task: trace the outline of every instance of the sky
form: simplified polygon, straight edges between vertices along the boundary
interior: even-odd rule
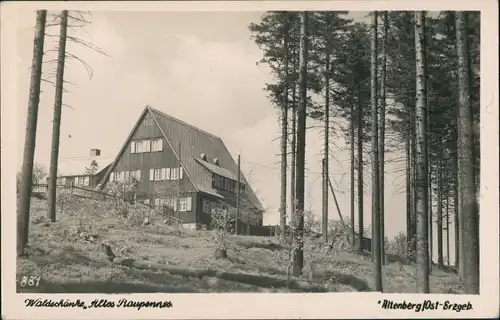
[[[102,149],[102,157],[115,157],[146,104],[222,138],[234,158],[241,154],[242,170],[267,211],[264,218],[264,224],[277,224],[279,220],[280,175],[278,110],[270,103],[264,90],[265,83],[273,80],[267,66],[255,64],[263,54],[250,38],[248,24],[259,21],[262,12],[95,12],[88,18],[93,22],[82,31],[70,34],[91,42],[106,52],[106,56],[70,42],[67,51],[85,61],[93,70],[91,79],[82,64],[75,60],[69,61],[65,70],[66,90],[62,99],[67,106],[63,108],[61,130],[60,161],[68,158],[88,156],[91,148]],[[33,13],[19,15],[17,41],[18,58],[17,71],[17,97],[18,105],[17,132],[18,146],[24,146],[30,70],[32,57],[35,17]],[[386,156],[385,218],[386,235],[390,238],[406,230],[404,183],[404,161],[395,161],[403,154],[391,153]],[[321,214],[321,163],[323,143],[321,127],[307,130],[306,155],[306,182],[305,207],[319,218]],[[336,137],[331,140],[330,174],[342,215],[346,219],[350,214],[349,152],[343,137]],[[35,161],[48,167],[50,158],[54,89],[50,83],[43,83],[40,102],[35,157]],[[371,223],[371,196],[367,185],[364,194],[364,224],[368,227]],[[59,29],[49,26],[44,50],[54,50]],[[54,58],[54,52],[47,52],[43,72],[47,77],[56,67],[48,61]],[[328,212],[331,219],[339,219],[331,192]],[[363,21],[367,11],[349,14],[357,21]],[[454,235],[452,226],[450,232],[451,259],[454,260]],[[18,167],[22,161],[22,147],[17,147]],[[308,126],[321,125],[308,120]],[[364,171],[369,175],[370,169]]]

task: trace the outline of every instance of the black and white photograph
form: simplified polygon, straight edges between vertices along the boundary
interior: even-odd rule
[[[239,2],[192,1],[149,4],[137,2],[81,2],[2,3],[2,140],[2,283],[2,310],[7,319],[24,313],[13,310],[15,304],[35,318],[76,314],[83,317],[134,311],[128,317],[224,318],[259,317],[284,318],[359,317],[364,307],[347,308],[347,304],[367,304],[365,316],[398,317],[432,316],[461,317],[498,316],[499,273],[498,226],[498,7],[493,1],[466,5],[462,2],[409,8],[376,2],[355,1],[342,7],[322,2]]]

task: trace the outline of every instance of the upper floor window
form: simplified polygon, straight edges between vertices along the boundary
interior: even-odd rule
[[[149,140],[138,140],[134,141],[131,141],[131,153],[139,153],[150,152],[151,150],[151,141]]]
[[[163,149],[163,139],[159,138],[151,141],[151,151],[153,152],[162,151]]]
[[[149,126],[153,125],[153,118],[151,117],[145,117],[144,122],[143,120],[143,125],[145,126]]]

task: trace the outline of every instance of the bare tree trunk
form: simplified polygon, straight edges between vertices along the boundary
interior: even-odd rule
[[[50,167],[48,186],[48,217],[52,222],[56,222],[56,193],[57,173],[59,152],[60,132],[62,105],[62,101],[64,81],[65,60],[66,54],[67,29],[68,21],[68,10],[62,10],[60,18],[60,30],[57,67],[56,77],[54,109],[53,122],[52,141]]]
[[[460,276],[460,269],[464,269],[460,267],[460,238],[459,215],[459,207],[458,184],[458,172],[457,163],[458,165],[457,151],[453,152],[452,164],[453,182],[454,180],[453,187],[453,191],[454,201],[453,199],[454,207],[454,223],[455,245],[455,266]],[[456,141],[456,135],[454,140]]]
[[[23,157],[23,163],[21,175],[21,182],[19,194],[19,206],[17,220],[17,256],[20,257],[24,255],[26,246],[28,242],[29,226],[29,218],[31,199],[33,171],[34,157],[36,138],[38,111],[40,91],[43,57],[46,18],[47,10],[38,10],[36,20],[30,85],[26,130]]]
[[[373,11],[372,14],[371,32],[372,30],[371,49],[371,110],[372,154],[372,222],[372,230],[373,238],[372,236],[373,249],[372,256],[374,257],[375,267],[375,290],[382,292],[382,264],[381,247],[383,244],[383,239],[381,239],[380,208],[380,184],[379,180],[380,176],[379,169],[379,165],[378,124],[377,85],[377,18],[377,11]]]
[[[380,167],[379,171],[380,177],[380,187],[379,191],[380,195],[380,237],[382,242],[381,249],[382,265],[385,265],[385,130],[386,94],[386,65],[387,61],[386,52],[387,41],[388,23],[388,15],[387,11],[384,11],[383,16],[383,34],[381,52],[382,60],[381,77],[380,101],[381,99],[380,112],[380,134],[379,153]]]
[[[323,168],[322,211],[322,231],[323,241],[328,244],[328,191],[329,167],[328,163],[329,153],[329,122],[330,88],[330,80],[328,72],[330,71],[330,58],[329,49],[327,46],[326,61],[325,84],[325,104],[324,127],[325,134],[324,141],[324,164]]]
[[[287,177],[287,156],[288,124],[288,62],[288,20],[286,23],[284,37],[284,42],[285,64],[284,68],[285,80],[285,88],[283,94],[282,117],[282,123],[281,152],[281,185],[280,208],[280,241],[284,241],[285,237],[286,229],[286,209]]]
[[[447,186],[445,198],[446,203],[445,210],[446,216],[445,214],[446,220],[445,219],[446,226],[446,254],[447,266],[450,266],[450,237],[449,228],[450,224],[449,219],[449,189]]]
[[[363,252],[363,238],[364,228],[363,221],[364,223],[363,212],[363,149],[362,151],[363,145],[363,114],[361,100],[361,90],[358,85],[358,106],[357,111],[358,121],[357,125],[358,137],[357,145],[358,159],[358,238],[358,251],[361,255]]]
[[[412,155],[411,159],[411,184],[412,204],[411,202],[412,210],[411,228],[412,230],[412,243],[411,250],[413,254],[413,261],[416,262],[416,251],[417,243],[416,239],[417,233],[417,218],[416,197],[417,199],[416,190],[416,172],[417,162],[416,139],[416,125],[414,120],[412,126],[412,131],[413,131],[411,143],[411,151]],[[415,113],[413,110],[412,115],[413,121],[415,118]]]
[[[463,280],[468,294],[479,294],[479,238],[478,229],[479,219],[477,209],[475,202],[475,180],[473,138],[473,123],[470,98],[470,89],[468,55],[467,12],[456,12],[456,38],[457,44],[458,66],[459,105],[458,112],[458,185],[461,210],[459,217],[462,221],[459,222],[460,230],[460,237],[463,243],[463,251],[461,255],[461,260],[463,260]]]
[[[412,166],[411,165],[412,160],[411,153],[411,140],[408,136],[405,140],[406,158],[406,233],[407,247],[406,258],[409,259],[412,257],[410,256],[411,250],[411,245],[413,237],[412,232],[412,190],[411,183],[412,185],[411,170]]]
[[[354,103],[351,103],[350,112],[351,116],[350,123],[350,139],[351,143],[350,148],[350,158],[351,163],[350,168],[350,185],[351,190],[350,195],[351,195],[350,204],[351,234],[352,238],[352,247],[354,250],[355,244],[355,189],[354,191],[355,185],[355,137],[354,122],[355,120]]]
[[[438,173],[437,204],[437,246],[438,256],[437,263],[438,267],[443,267],[443,208],[442,204],[443,200],[443,178],[442,169],[443,171],[442,164],[442,152],[439,152],[438,167]]]
[[[308,39],[308,12],[304,10],[301,14],[301,34],[300,49],[301,53],[300,58],[299,89],[299,96],[300,102],[298,110],[297,150],[296,195],[297,199],[296,212],[296,223],[294,222],[294,243],[293,276],[299,276],[302,274],[303,264],[303,244],[304,214],[305,180],[305,156],[306,134],[306,118],[307,96],[307,90],[306,86],[307,82]]]
[[[290,192],[291,214],[291,220],[293,220],[295,215],[296,203],[295,191],[296,181],[296,150],[297,140],[296,142],[297,134],[297,84],[295,81],[293,85],[292,98],[293,102],[292,109],[292,127],[291,152],[290,179]],[[297,53],[299,52],[294,52],[293,60],[293,64],[294,72],[298,69],[297,62]]]
[[[429,293],[429,259],[428,236],[428,160],[427,122],[426,109],[427,108],[426,89],[426,78],[425,67],[426,63],[425,56],[425,11],[419,11],[414,14],[415,20],[415,35],[416,69],[417,73],[416,86],[417,96],[415,112],[416,118],[415,118],[417,138],[416,149],[417,166],[416,167],[416,205],[417,209],[416,213],[417,219],[417,274],[416,278],[417,286],[417,292],[422,293]]]
[[[433,166],[429,165],[429,173],[428,177],[429,187],[429,237],[429,273],[432,273],[433,261],[433,212],[432,183],[432,167]],[[429,164],[431,161],[431,159],[429,159]]]

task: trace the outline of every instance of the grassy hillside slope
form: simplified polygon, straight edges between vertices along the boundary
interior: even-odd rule
[[[155,216],[151,211],[142,209],[131,212],[126,216],[111,203],[80,199],[74,199],[58,214],[56,223],[49,223],[45,218],[47,201],[33,198],[31,216],[28,256],[17,261],[17,280],[22,275],[42,275],[40,287],[29,289],[17,285],[19,292],[72,293],[197,292],[287,292],[295,291],[287,288],[269,288],[211,277],[195,278],[181,276],[158,270],[143,270],[114,264],[107,260],[100,243],[107,243],[117,256],[180,268],[194,268],[213,269],[223,272],[240,273],[286,279],[289,251],[272,237],[229,236],[228,260],[216,260],[213,255],[217,247],[210,231],[194,231],[165,225],[160,216]],[[356,255],[347,249],[330,249],[318,240],[307,239],[304,252],[306,269],[304,280],[318,284],[330,291],[340,292],[355,291],[371,291],[373,287],[373,266],[369,257]],[[415,266],[398,262],[383,266],[384,292],[410,293],[415,292]],[[434,268],[431,278],[431,293],[463,293],[462,288],[456,274]],[[151,221],[148,225],[143,223],[146,217]]]

